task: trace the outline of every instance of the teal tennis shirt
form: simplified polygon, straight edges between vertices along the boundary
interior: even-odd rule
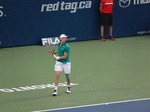
[[[70,62],[70,46],[66,43],[64,43],[64,44],[60,46],[60,43],[58,43],[58,56],[61,56],[59,57],[64,56],[65,51],[67,54],[68,52],[68,55],[66,59],[59,59],[58,61],[65,64],[65,63]]]

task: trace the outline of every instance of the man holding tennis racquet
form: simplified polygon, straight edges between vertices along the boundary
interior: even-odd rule
[[[52,94],[53,96],[57,96],[58,92],[58,90],[59,78],[62,71],[64,71],[64,72],[66,76],[67,86],[67,90],[66,92],[70,94],[71,93],[70,84],[70,77],[71,69],[70,54],[70,47],[66,42],[66,40],[68,36],[64,35],[66,34],[61,34],[60,37],[60,43],[58,43],[58,51],[54,52],[54,57],[55,61],[56,59],[55,69],[55,73],[56,73],[55,77],[54,86],[55,86],[54,91]],[[58,54],[58,56],[55,55],[57,52]]]

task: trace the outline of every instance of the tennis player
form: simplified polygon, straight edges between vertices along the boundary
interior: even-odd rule
[[[99,9],[102,16],[102,20],[100,29],[101,35],[101,41],[106,41],[105,37],[104,36],[104,30],[107,25],[109,28],[109,37],[111,40],[115,40],[116,39],[112,36],[113,26],[113,12],[114,0],[102,0],[100,1],[100,5]]]
[[[55,85],[54,92],[52,94],[53,96],[57,96],[58,92],[58,90],[59,78],[62,71],[64,71],[64,72],[66,76],[67,86],[67,91],[65,91],[69,94],[71,93],[70,80],[71,67],[70,56],[70,47],[66,42],[66,38],[69,37],[64,34],[61,34],[60,37],[60,43],[58,43],[58,51],[55,53],[58,53],[58,56],[54,55],[54,59],[56,60],[55,69],[56,77],[55,75],[54,87]]]

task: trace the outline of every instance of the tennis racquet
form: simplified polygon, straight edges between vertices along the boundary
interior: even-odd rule
[[[52,55],[56,54],[57,45],[55,44],[46,44],[45,47],[46,51],[50,53]]]

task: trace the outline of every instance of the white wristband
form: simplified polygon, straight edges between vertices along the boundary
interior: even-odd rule
[[[57,56],[56,55],[56,60],[59,60],[61,58]]]
[[[53,55],[56,60],[59,60],[61,58],[59,57],[54,54],[55,55]]]

